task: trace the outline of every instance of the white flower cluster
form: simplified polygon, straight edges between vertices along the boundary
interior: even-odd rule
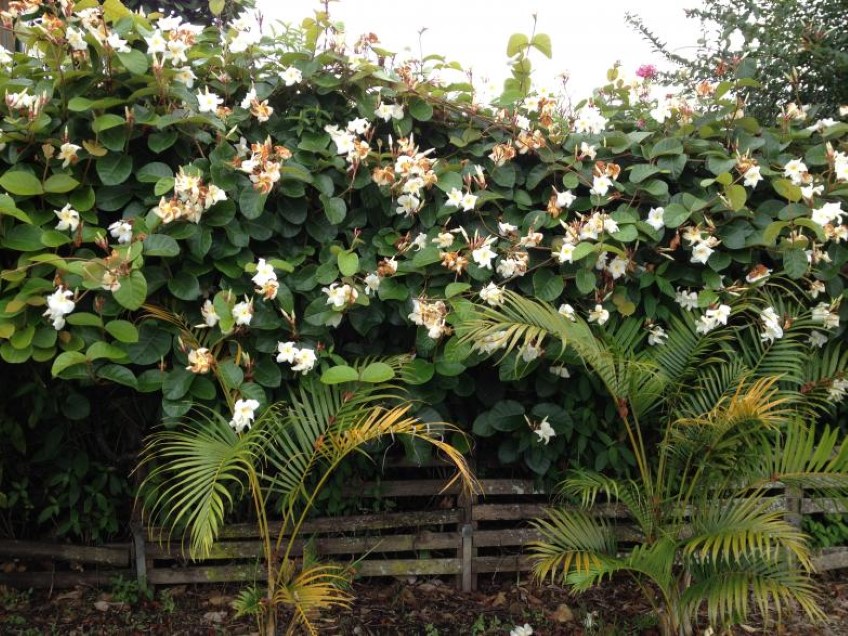
[[[340,129],[337,125],[327,125],[323,128],[330,136],[332,141],[336,146],[337,154],[346,156],[348,163],[355,165],[367,159],[371,149],[368,142],[360,137],[367,134],[370,129],[370,122],[364,118],[356,118],[348,122],[344,130]]]
[[[848,394],[848,379],[844,378],[835,378],[828,389],[828,396],[831,401],[836,402],[841,402]]]
[[[55,229],[61,231],[70,230],[72,233],[77,231],[80,221],[80,216],[78,211],[72,208],[70,203],[68,203],[60,210],[55,210],[54,213],[58,218],[58,222]]]
[[[494,307],[502,305],[505,300],[503,290],[503,288],[499,287],[491,281],[487,286],[481,289],[479,293],[480,298],[489,305]]]
[[[445,321],[448,311],[444,301],[429,301],[423,298],[413,299],[413,311],[407,316],[414,324],[425,327],[430,338],[437,339],[444,335],[448,335],[451,331]]]
[[[59,330],[63,328],[65,324],[65,316],[73,311],[76,303],[72,300],[74,293],[60,285],[56,289],[52,294],[46,296],[47,308],[43,315],[49,317],[55,330]]]
[[[760,340],[765,341],[772,342],[776,339],[782,338],[784,334],[781,318],[777,314],[774,308],[770,306],[761,312],[760,316],[763,326],[763,330],[760,335]]]
[[[538,424],[533,433],[537,435],[540,443],[547,445],[552,438],[556,436],[556,432],[555,431],[548,421],[547,415]],[[516,629],[521,631],[512,630],[511,634],[516,633],[522,636],[530,634],[531,635],[534,633],[531,627],[528,632],[529,625],[524,625],[526,626]]]
[[[423,207],[423,191],[431,188],[439,181],[434,169],[437,161],[429,157],[435,150],[420,151],[413,137],[399,139],[396,145],[390,139],[389,144],[394,160],[394,164],[376,167],[372,172],[372,179],[377,185],[390,187],[393,193],[398,194],[396,211],[398,215],[413,216]],[[468,200],[464,203],[476,202],[476,196]]]
[[[487,355],[491,354],[500,349],[504,348],[508,342],[508,332],[504,331],[499,331],[489,334],[476,341],[472,344],[472,351],[477,351]]]
[[[202,214],[218,202],[226,200],[226,193],[220,188],[212,184],[206,185],[200,177],[194,174],[187,174],[182,166],[175,178],[174,187],[174,194],[170,199],[163,197],[153,211],[166,224],[179,219],[185,219],[190,222],[199,223]]]
[[[261,123],[267,122],[275,110],[270,106],[267,99],[263,100],[258,99],[255,86],[252,86],[240,103],[241,108],[247,110]]]
[[[189,64],[188,55],[190,50],[196,43],[197,37],[202,31],[204,27],[183,22],[181,16],[167,16],[159,19],[156,23],[156,27],[150,36],[144,38],[148,47],[148,54],[152,55],[154,68],[161,67],[168,64],[173,68],[173,79],[189,88],[193,88],[196,76]]]
[[[668,334],[662,326],[656,324],[652,324],[648,326],[649,337],[648,335],[648,345],[653,346],[661,345],[665,344],[668,338]]]
[[[133,227],[131,223],[127,221],[122,220],[120,221],[116,221],[109,225],[107,229],[112,237],[116,239],[119,244],[128,244],[132,241],[133,235]]]
[[[252,46],[258,44],[261,40],[262,35],[260,29],[260,25],[256,14],[248,11],[244,11],[234,20],[230,23],[231,29],[231,37],[228,43],[230,52],[236,54],[245,52]],[[225,44],[228,44],[225,37]]]
[[[233,416],[229,423],[236,433],[241,433],[245,430],[250,428],[255,418],[255,412],[259,407],[259,402],[254,399],[238,399],[233,408]]]
[[[267,301],[276,298],[279,289],[279,285],[276,273],[273,266],[263,258],[259,258],[256,267],[256,272],[251,280],[256,286],[256,292],[261,294]]]
[[[279,363],[287,363],[291,365],[292,371],[300,373],[304,375],[313,369],[317,361],[317,356],[313,348],[301,347],[297,347],[294,342],[279,342],[277,348],[278,354],[275,360]]]
[[[590,105],[586,105],[577,112],[573,125],[573,132],[580,133],[598,134],[604,131],[609,120],[603,116],[597,107]]]
[[[291,158],[292,154],[289,149],[281,145],[274,145],[269,135],[263,143],[252,143],[248,151],[246,142],[240,143],[237,148],[238,156],[235,163],[237,168],[248,175],[255,189],[262,194],[268,194],[281,177],[281,169],[282,163]]]
[[[341,284],[334,282],[328,287],[322,288],[322,291],[328,296],[326,304],[331,305],[334,310],[341,310],[355,303],[358,297],[358,292],[355,287],[348,284]]]
[[[706,237],[699,227],[689,227],[683,231],[682,236],[692,248],[692,252],[690,258],[690,263],[706,264],[710,257],[714,252],[716,246],[721,242],[716,238],[707,232]]]
[[[828,303],[822,302],[813,308],[811,317],[814,322],[822,325],[825,330],[837,329],[839,325],[839,316]]]
[[[43,92],[38,95],[32,95],[28,93],[28,89],[24,88],[24,90],[19,92],[11,92],[6,91],[4,100],[7,107],[13,114],[24,115],[31,121],[37,118],[49,100],[47,93]]]
[[[720,325],[726,325],[730,315],[731,309],[729,305],[719,304],[719,307],[707,309],[705,313],[699,318],[696,327],[696,332],[700,334],[706,334],[718,327]]]

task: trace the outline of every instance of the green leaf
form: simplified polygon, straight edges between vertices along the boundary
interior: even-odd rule
[[[133,169],[133,160],[131,155],[127,154],[110,153],[96,161],[96,170],[103,184],[111,186],[122,184],[128,179]]]
[[[40,180],[31,173],[13,169],[6,172],[0,179],[0,187],[13,195],[22,196],[30,196],[43,194],[44,190]]]
[[[423,384],[431,380],[435,373],[435,369],[433,363],[420,358],[416,358],[403,368],[403,379],[407,384],[416,385]]]
[[[167,164],[160,162],[150,162],[141,167],[136,173],[135,177],[139,182],[148,183],[157,183],[160,179],[165,178],[173,177],[173,172]]]
[[[191,372],[183,368],[175,368],[166,374],[163,381],[162,386],[163,397],[168,400],[179,400],[186,395],[194,379],[195,375]]]
[[[774,221],[767,226],[763,232],[763,244],[767,246],[773,246],[776,242],[777,238],[780,234],[782,230],[789,226],[789,222],[785,221]]]
[[[779,195],[791,202],[798,202],[802,197],[802,193],[800,188],[787,179],[776,179],[771,182],[774,189]]]
[[[803,277],[807,272],[809,265],[805,251],[802,249],[793,247],[784,251],[783,256],[783,263],[785,272],[791,279],[798,279]]]
[[[171,147],[178,140],[178,133],[172,129],[167,131],[152,133],[148,138],[148,148],[153,152],[157,154],[161,153]]]
[[[596,281],[595,275],[591,270],[581,269],[576,272],[575,280],[577,287],[581,294],[587,295],[595,291]]]
[[[137,329],[131,322],[123,320],[113,320],[105,324],[105,330],[117,340],[124,343],[136,343],[139,339],[139,334]]]
[[[97,369],[96,375],[101,378],[119,384],[133,388],[137,388],[137,379],[130,369],[120,365],[114,364],[107,364]]]
[[[119,361],[124,360],[128,357],[125,351],[111,344],[102,341],[98,341],[91,344],[87,350],[85,356],[90,361],[105,358],[114,361]]]
[[[463,283],[455,282],[447,285],[445,292],[445,298],[451,298],[455,296],[459,295],[470,289],[471,285],[468,283]]]
[[[663,172],[660,168],[656,166],[648,164],[638,164],[633,166],[630,173],[630,183],[640,183],[651,176],[658,173]]]
[[[173,189],[176,180],[172,177],[163,177],[157,181],[154,187],[154,192],[155,196],[161,196]]]
[[[508,42],[506,52],[507,56],[511,58],[520,53],[529,43],[529,38],[524,34],[516,33],[511,35]]]
[[[734,185],[729,185],[724,188],[726,198],[728,199],[729,207],[734,211],[739,211],[744,207],[747,200],[747,193],[744,187],[738,184],[732,184]]]
[[[120,61],[129,72],[134,75],[142,75],[146,73],[148,69],[148,63],[147,56],[139,50],[133,49],[127,52],[118,52],[117,55]]]
[[[665,206],[663,213],[663,219],[666,226],[670,228],[676,228],[688,220],[691,213],[682,205],[678,203],[673,203]]]
[[[184,270],[179,272],[168,280],[167,286],[170,292],[177,298],[188,301],[192,301],[198,299],[201,293],[199,282],[196,276]]]
[[[51,368],[51,376],[56,377],[66,369],[75,365],[87,363],[88,361],[85,355],[79,352],[73,351],[66,351],[56,357]]]
[[[562,293],[564,289],[564,282],[562,276],[558,276],[548,269],[539,269],[532,275],[533,287],[536,298],[547,302],[551,302],[558,298]]]
[[[102,327],[103,323],[102,318],[98,315],[87,312],[75,312],[66,317],[66,323],[77,326],[85,326]]]
[[[320,200],[323,206],[324,212],[328,221],[333,225],[338,225],[343,222],[347,213],[347,207],[345,202],[342,198],[336,197],[328,197],[324,195],[320,195]]]
[[[655,144],[651,150],[650,157],[652,159],[662,156],[675,155],[683,154],[683,147],[680,141],[675,138],[664,138]]]
[[[530,42],[530,44],[549,59],[552,57],[552,45],[550,36],[543,33],[539,33],[534,36]]]
[[[93,121],[92,126],[93,132],[98,133],[120,126],[127,124],[123,117],[113,114],[105,114],[99,116]]]
[[[212,14],[216,16],[220,15],[223,11],[225,6],[225,0],[209,0],[209,9]]]
[[[77,180],[66,174],[62,173],[58,173],[53,175],[46,180],[43,186],[46,193],[66,193],[75,189],[80,184]]]
[[[338,384],[348,382],[354,382],[359,380],[359,372],[352,367],[345,365],[340,366],[336,366],[326,370],[322,375],[320,379],[323,384]]]
[[[173,257],[179,255],[181,251],[178,243],[173,237],[162,234],[150,234],[143,241],[144,254],[148,256]]]
[[[357,254],[348,250],[345,250],[338,253],[338,266],[339,270],[343,276],[352,276],[359,270],[359,258]]]
[[[377,383],[386,382],[395,377],[395,373],[391,366],[382,362],[374,362],[362,369],[359,375],[360,381],[370,383]]]
[[[410,115],[416,120],[424,122],[428,121],[432,118],[434,110],[432,106],[427,102],[421,99],[414,98],[410,100],[408,106]]]
[[[522,426],[527,426],[524,417],[525,411],[524,407],[521,403],[511,400],[503,400],[496,403],[488,413],[488,420],[491,427],[498,431],[505,432],[510,432],[518,429]]]
[[[120,287],[112,293],[114,298],[121,306],[127,309],[134,310],[139,309],[146,299],[147,295],[147,282],[143,274],[139,271],[132,271],[129,276],[120,277]]]
[[[13,199],[9,196],[5,194],[0,194],[0,215],[4,215],[11,216],[25,223],[30,224],[33,222],[28,215],[17,207]]]

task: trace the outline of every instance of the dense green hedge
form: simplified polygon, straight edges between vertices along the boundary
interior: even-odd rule
[[[51,375],[81,389],[74,399],[95,400],[113,383],[160,397],[163,418],[180,417],[197,404],[241,410],[233,425],[249,425],[251,408],[275,401],[303,373],[322,373],[330,383],[352,379],[344,361],[363,356],[414,355],[407,377],[431,418],[458,422],[504,465],[522,461],[536,473],[554,476],[571,462],[625,470],[628,459],[612,410],[590,378],[559,360],[557,346],[541,342],[495,369],[483,361],[499,343],[460,344],[451,331],[476,302],[498,303],[503,286],[570,308],[598,324],[638,317],[644,346],[662,346],[664,324],[689,311],[705,329],[724,328],[730,301],[739,294],[796,294],[822,325],[812,338],[811,353],[841,347],[848,304],[842,304],[848,255],[844,207],[848,192],[848,123],[802,118],[804,110],[788,103],[777,123],[748,118],[732,92],[751,83],[745,77],[700,86],[698,94],[653,100],[649,78],[628,83],[616,78],[572,113],[555,97],[529,88],[530,52],[549,54],[549,37],[512,36],[513,77],[493,106],[475,103],[473,88],[452,65],[433,58],[424,65],[391,66],[392,57],[364,39],[350,52],[335,40],[327,18],[319,16],[273,40],[262,38],[246,14],[223,33],[156,16],[132,14],[116,0],[37,5],[15,25],[30,53],[16,53],[0,63],[0,90],[6,96],[0,133],[1,357],[43,380]],[[772,342],[794,317],[765,313],[764,321]],[[837,402],[845,392],[845,379],[822,377],[821,387]],[[533,431],[546,418],[557,435],[548,441]],[[376,364],[370,371],[377,380],[386,369]]]

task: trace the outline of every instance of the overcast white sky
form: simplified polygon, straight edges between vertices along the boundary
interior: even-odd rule
[[[516,32],[529,33],[533,26],[532,14],[538,15],[537,32],[549,33],[553,42],[553,60],[548,60],[540,55],[533,55],[535,85],[555,87],[554,78],[563,71],[570,73],[569,92],[574,99],[588,96],[592,89],[604,82],[606,70],[618,59],[630,73],[641,64],[660,62],[647,44],[624,21],[624,14],[629,11],[641,15],[647,24],[679,53],[692,54],[699,35],[697,22],[684,18],[683,8],[697,5],[697,0],[417,0],[343,0],[330,3],[331,18],[344,22],[349,42],[366,32],[376,32],[384,47],[396,51],[410,50],[417,58],[419,50],[419,31],[426,27],[421,39],[424,54],[440,54],[473,69],[475,77],[485,77],[500,84],[508,74],[506,44],[510,35]],[[322,5],[315,0],[259,0],[258,5],[265,17],[297,24]]]

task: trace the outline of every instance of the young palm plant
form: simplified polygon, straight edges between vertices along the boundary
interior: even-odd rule
[[[236,434],[227,417],[215,412],[200,412],[173,429],[163,429],[151,436],[142,459],[151,469],[145,482],[152,494],[143,503],[151,521],[171,531],[182,531],[188,538],[189,554],[196,559],[209,555],[232,506],[245,495],[252,501],[263,546],[265,591],[247,590],[238,599],[243,611],[256,614],[262,634],[277,634],[277,609],[288,608],[292,616],[286,633],[318,633],[312,621],[316,610],[349,605],[352,599],[347,587],[353,572],[345,565],[321,562],[295,552],[304,522],[314,508],[316,499],[334,470],[352,453],[364,451],[372,442],[387,436],[412,438],[434,445],[457,469],[456,477],[469,489],[475,483],[462,454],[443,440],[440,434],[453,431],[449,425],[424,424],[410,413],[411,406],[397,386],[383,383],[349,382],[330,386],[308,376],[291,389],[288,401],[267,408],[248,430]],[[402,362],[394,361],[395,372],[400,370]]]
[[[767,299],[779,315],[793,317],[780,323],[783,335],[764,339],[755,325],[737,325],[737,316],[758,314],[756,300],[736,302],[729,327],[705,330],[687,313],[671,321],[664,345],[644,347],[642,320],[628,319],[597,333],[580,317],[562,315],[551,305],[507,292],[503,306],[477,308],[457,330],[464,341],[503,343],[503,359],[530,343],[559,341],[563,356],[575,357],[602,382],[615,403],[636,461],[637,476],[623,480],[585,469],[572,470],[561,485],[562,494],[581,505],[554,507],[535,524],[543,537],[531,546],[536,576],[557,578],[581,592],[620,572],[630,574],[656,610],[664,635],[691,635],[700,612],[705,610],[712,625],[730,625],[742,620],[757,608],[765,619],[792,601],[812,618],[823,618],[809,573],[813,569],[808,538],[788,520],[773,491],[780,482],[785,488],[803,488],[837,498],[848,489],[848,443],[827,427],[819,436],[812,424],[829,406],[828,395],[834,379],[843,377],[847,356],[835,342],[819,356],[809,356],[810,313],[776,298]],[[615,526],[592,513],[591,507],[600,496],[623,507],[637,527],[639,539],[632,547],[620,546]]]

